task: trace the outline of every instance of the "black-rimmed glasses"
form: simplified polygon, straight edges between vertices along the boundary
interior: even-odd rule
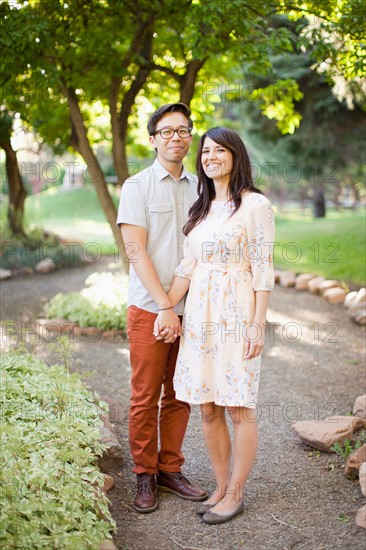
[[[188,127],[181,127],[177,129],[169,128],[163,128],[155,131],[153,135],[160,134],[161,138],[164,139],[171,139],[174,135],[176,131],[178,135],[178,136],[182,138],[186,138],[190,136],[191,134],[192,128]]]

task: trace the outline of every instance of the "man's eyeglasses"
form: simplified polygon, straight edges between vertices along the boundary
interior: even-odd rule
[[[177,129],[169,128],[165,128],[158,130],[156,130],[153,134],[153,135],[160,134],[161,138],[164,139],[171,139],[177,131],[178,136],[182,138],[186,138],[190,136],[191,134],[192,128],[188,127],[181,127]]]

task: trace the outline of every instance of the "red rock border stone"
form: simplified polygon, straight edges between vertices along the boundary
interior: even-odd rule
[[[356,323],[360,325],[366,325],[366,288],[362,288],[358,291],[347,292],[343,282],[336,280],[327,280],[324,276],[319,276],[309,273],[301,273],[297,275],[294,271],[287,271],[275,270],[275,282],[286,288],[293,287],[298,291],[307,291],[313,294],[317,294],[323,297],[328,303],[335,304],[344,304],[348,311],[350,318]]]
[[[102,339],[103,340],[113,342],[127,342],[127,336],[125,331],[117,329],[103,330],[95,326],[81,327],[76,323],[63,318],[56,319],[38,318],[35,323],[35,328],[37,335],[48,340],[54,341],[57,336],[67,335],[72,338],[75,336],[81,337],[91,342],[95,342]]]
[[[353,416],[335,416],[323,421],[319,422],[312,420],[294,422],[292,427],[297,436],[307,445],[325,452],[333,452],[332,445],[337,441],[342,444],[345,438],[351,439],[354,432],[361,428],[366,428],[366,394],[357,397],[353,409]],[[348,457],[345,466],[345,476],[354,478],[359,477],[359,483],[362,494],[366,497],[366,443],[358,449],[352,452]],[[366,529],[366,503],[358,511],[355,517],[356,526]]]

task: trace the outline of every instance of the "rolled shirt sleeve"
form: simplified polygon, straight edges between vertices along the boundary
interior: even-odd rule
[[[262,200],[253,205],[248,215],[247,224],[248,253],[252,274],[252,286],[254,291],[258,291],[262,290],[271,291],[274,287],[273,251],[275,234],[274,217],[271,203],[265,197],[261,197]]]
[[[130,179],[125,181],[121,190],[119,206],[116,225],[125,224],[129,224],[139,226],[147,229],[146,199],[141,191],[139,183],[136,179]]]
[[[181,261],[175,271],[174,275],[179,277],[191,279],[195,268],[197,264],[197,259],[194,255],[191,246],[190,246],[188,237],[185,238],[183,245],[183,257]]]

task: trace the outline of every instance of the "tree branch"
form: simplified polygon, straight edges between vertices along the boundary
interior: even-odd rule
[[[141,48],[140,52],[139,52],[143,60],[148,60],[147,64],[143,63],[139,68],[137,73],[129,89],[126,93],[122,101],[121,109],[119,117],[120,133],[121,138],[125,139],[127,128],[127,122],[133,105],[137,95],[145,83],[148,76],[151,70],[149,66],[152,48],[153,30],[151,29],[145,33],[144,41]]]
[[[174,70],[169,67],[165,67],[154,63],[148,60],[144,61],[144,67],[148,68],[150,70],[148,71],[157,70],[163,72],[169,75],[179,82],[181,82],[184,76],[185,75],[180,75],[175,72]]]
[[[187,66],[186,72],[183,76],[181,86],[180,97],[180,101],[188,105],[189,106],[194,94],[194,90],[197,77],[199,71],[207,60],[208,56],[204,57],[206,58],[200,59],[193,59]]]

